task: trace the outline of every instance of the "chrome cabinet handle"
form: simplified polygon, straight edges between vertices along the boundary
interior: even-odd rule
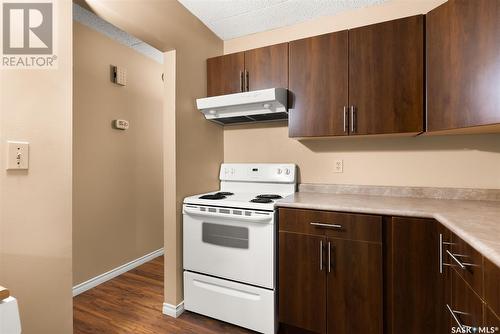
[[[342,229],[343,227],[342,225],[338,224],[328,224],[322,223],[312,222],[309,224],[315,226],[320,227],[324,227],[338,229]]]
[[[244,90],[244,75],[243,71],[240,71],[240,92],[243,92]]]
[[[446,307],[454,320],[458,326],[461,330],[464,330],[466,326],[461,323],[459,318],[457,317],[456,313],[462,314],[466,315],[467,313],[457,311],[453,310],[452,309],[447,303],[446,306]]]
[[[323,269],[323,242],[324,241],[320,240],[320,264],[319,266],[321,272]]]
[[[455,254],[453,254],[448,250],[446,250],[446,253],[458,264],[460,268],[464,270],[465,268],[466,270],[466,266],[463,264],[462,264],[460,260],[453,255]]]
[[[348,131],[348,106],[344,106],[343,111],[343,124],[344,132],[347,133]]]
[[[331,270],[331,244],[332,243],[328,242],[328,271],[330,274]]]
[[[456,262],[461,269],[465,271],[466,267],[479,267],[476,264],[463,262],[458,259],[458,257],[464,257],[464,255],[461,255],[453,254],[448,250],[446,250],[446,253],[451,257],[454,262]],[[450,265],[448,264],[443,264],[446,265]]]
[[[246,69],[245,71],[245,83],[246,91],[249,91],[249,73]]]
[[[355,107],[356,106],[352,105],[350,107],[351,114],[351,118],[350,122],[351,124],[351,133],[355,133],[356,131],[356,121],[357,123]]]

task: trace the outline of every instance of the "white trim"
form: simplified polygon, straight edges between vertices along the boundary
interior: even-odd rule
[[[184,311],[184,301],[183,301],[176,306],[171,304],[165,303],[163,305],[163,314],[164,314],[171,317],[178,318]]]
[[[143,264],[152,260],[157,257],[164,255],[164,248],[162,248],[122,265],[107,272],[90,279],[77,285],[73,287],[73,297],[78,295],[101,284],[118,276]]]

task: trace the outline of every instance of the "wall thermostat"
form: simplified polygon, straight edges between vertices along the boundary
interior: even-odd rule
[[[112,81],[116,84],[123,86],[126,86],[127,84],[127,71],[125,68],[118,66],[112,66]]]
[[[126,130],[129,128],[129,122],[126,120],[122,120],[118,119],[113,121],[113,126],[115,129]]]

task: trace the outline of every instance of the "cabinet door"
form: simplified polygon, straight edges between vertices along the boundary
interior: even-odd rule
[[[438,294],[437,300],[439,304],[440,310],[438,311],[440,319],[437,333],[442,334],[451,334],[452,320],[446,305],[452,305],[452,276],[454,271],[450,265],[450,258],[446,251],[451,249],[453,242],[453,235],[449,230],[440,224],[438,224],[438,230],[440,238],[439,254],[440,258],[440,264],[439,268],[440,274],[440,286],[441,290]]]
[[[288,43],[279,44],[251,50],[245,52],[245,68],[247,77],[246,80],[246,90],[249,91],[271,88],[288,88]]]
[[[243,91],[244,59],[244,52],[231,54],[207,59],[207,96],[213,96],[237,93]]]
[[[489,333],[496,333],[492,330],[499,327],[500,329],[500,318],[488,307],[486,307],[485,310],[484,322],[483,325],[489,328],[492,328]]]
[[[296,137],[340,136],[348,134],[347,127],[348,120],[344,112],[344,107],[348,105],[348,38],[347,31],[333,33],[294,41],[289,43],[289,136]]]
[[[383,334],[383,311],[382,296],[383,292],[382,273],[382,244],[376,243],[329,238],[327,246],[327,301],[327,321],[328,333],[345,334],[357,333],[370,334]]]
[[[393,334],[404,333],[410,334],[425,333],[436,333],[436,329],[441,327],[440,322],[443,316],[444,297],[440,269],[440,241],[437,222],[429,219],[403,218],[396,217],[391,220],[388,230],[387,257],[388,272],[386,277],[387,295],[387,306],[388,332]]]
[[[354,135],[405,133],[418,133],[423,131],[424,89],[424,40],[423,15],[410,17],[349,30],[349,104],[354,106],[354,114],[351,120],[351,130]]]
[[[285,232],[279,232],[279,283],[278,287],[279,301],[279,319],[280,323],[316,333],[326,333],[326,293],[325,238],[323,237]]]
[[[427,131],[434,131],[445,130],[491,124],[500,122],[500,95],[498,91],[500,84],[500,1],[494,0],[451,0],[426,14],[427,74]]]
[[[483,312],[484,305],[480,298],[454,270],[452,270],[451,280],[452,282],[452,303],[449,310],[450,316],[452,320],[452,328],[461,326],[470,327],[475,327],[482,326],[483,322]]]
[[[486,258],[484,260],[484,298],[489,307],[496,313],[500,315],[500,268]]]

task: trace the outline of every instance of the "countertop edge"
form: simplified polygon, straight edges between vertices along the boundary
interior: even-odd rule
[[[327,211],[332,211],[363,214],[371,214],[389,216],[420,218],[427,218],[436,220],[471,246],[483,256],[500,268],[500,254],[480,241],[456,226],[456,225],[440,213],[422,211],[418,210],[410,211],[406,210],[402,211],[395,209],[375,209],[359,208],[345,207],[340,205],[330,204],[326,210],[324,205],[318,204],[318,205],[306,203],[283,203],[277,202],[275,207],[302,209],[307,209]]]

